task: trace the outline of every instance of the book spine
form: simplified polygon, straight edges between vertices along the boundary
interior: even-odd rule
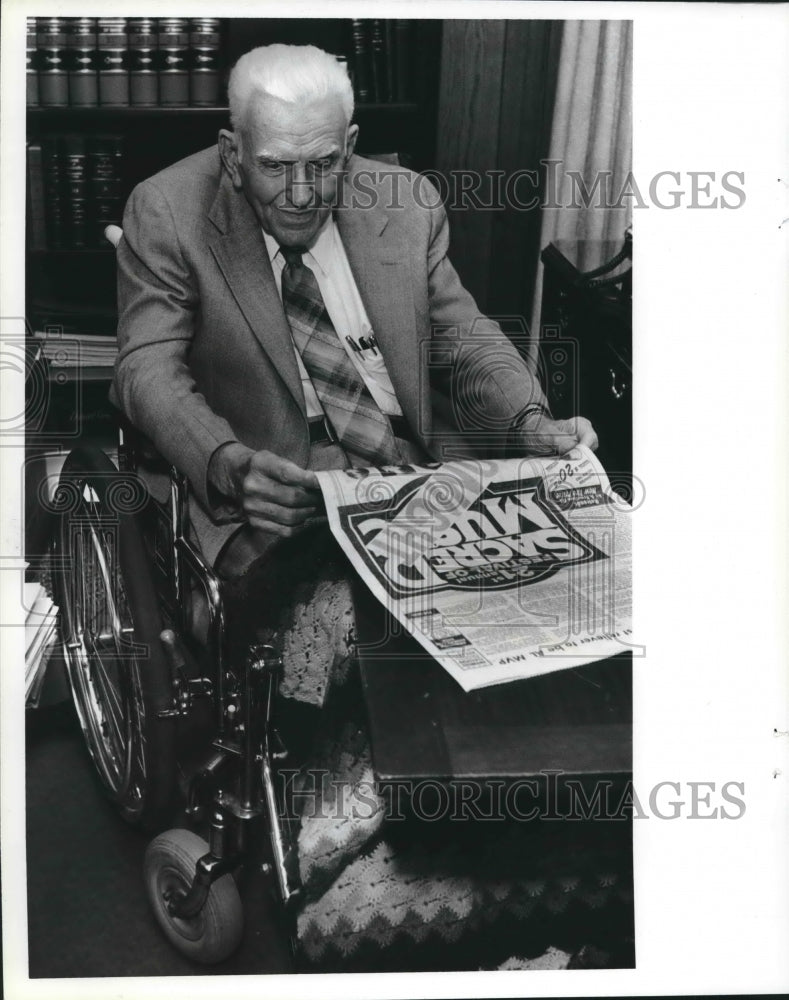
[[[205,107],[216,106],[219,101],[220,79],[220,18],[197,18],[190,21],[190,102],[192,106]]]
[[[408,102],[411,96],[410,77],[410,46],[411,24],[408,19],[396,19],[395,24],[395,41],[396,63],[395,75],[396,85],[396,101],[401,102]]]
[[[91,245],[98,247],[109,247],[103,235],[105,227],[111,224],[121,225],[123,207],[122,184],[123,137],[116,135],[99,135],[88,136],[87,149],[87,171],[91,211],[90,215]]]
[[[73,249],[85,249],[89,244],[88,207],[88,189],[86,165],[86,147],[84,134],[69,134],[63,137],[63,165],[64,171],[63,190],[66,212],[66,225],[69,246]]]
[[[51,107],[68,107],[68,76],[66,66],[66,50],[67,42],[65,18],[37,18],[37,45],[39,56],[39,96],[41,105]]]
[[[189,36],[187,18],[160,18],[158,38],[159,44],[159,85],[160,105],[164,107],[178,107],[189,106]]]
[[[98,107],[98,69],[99,59],[97,43],[97,18],[69,18],[67,61],[69,82],[69,105],[76,107]]]
[[[385,101],[386,84],[385,53],[383,27],[381,19],[374,19],[370,27],[370,42],[372,77],[372,98],[374,102],[379,103]]]
[[[39,82],[39,61],[36,24],[36,18],[29,16],[26,20],[26,102],[27,106],[34,107],[40,105]]]
[[[27,143],[27,206],[28,216],[27,220],[28,242],[29,248],[34,251],[47,249],[42,147],[40,142],[36,141]]]
[[[43,176],[45,215],[47,240],[50,249],[64,249],[66,245],[65,215],[62,194],[63,172],[59,136],[49,135],[42,138]]]
[[[385,101],[390,102],[395,101],[397,95],[395,77],[395,26],[393,20],[388,20],[384,22],[384,40],[385,54],[386,86]]]
[[[129,22],[128,37],[129,49],[128,53],[130,88],[130,105],[142,107],[156,107],[159,101],[158,84],[158,40],[156,30],[156,18],[131,18]]]
[[[363,103],[369,102],[371,93],[370,82],[369,50],[365,30],[365,22],[360,19],[352,19],[352,42],[353,64],[355,95],[358,102]]]
[[[126,18],[100,18],[98,24],[98,39],[99,61],[98,82],[99,100],[100,106],[115,107],[129,106],[128,42],[126,27]]]

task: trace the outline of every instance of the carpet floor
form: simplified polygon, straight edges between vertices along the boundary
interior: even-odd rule
[[[95,778],[71,704],[60,697],[63,689],[56,686],[45,707],[27,711],[26,768],[28,937],[30,978],[261,974],[294,972],[288,944],[276,917],[269,886],[260,869],[249,865],[244,884],[245,930],[241,948],[225,962],[209,967],[197,966],[181,956],[169,945],[153,919],[144,891],[142,865],[148,838],[125,825],[104,797]],[[579,925],[545,927],[545,939],[537,942],[526,964],[510,966],[517,968],[629,967],[634,965],[632,909],[622,908],[611,920],[596,924],[591,935],[588,918]]]
[[[142,875],[143,858],[149,838],[124,825],[98,787],[72,707],[66,702],[27,713],[27,816],[28,936],[30,977],[99,977],[286,973],[293,971],[288,946],[275,921],[275,912],[263,874],[252,869],[244,891],[246,923],[242,946],[232,957],[216,966],[200,967],[183,958],[169,945],[155,922],[146,899]]]

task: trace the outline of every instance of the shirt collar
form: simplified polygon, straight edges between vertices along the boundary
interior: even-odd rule
[[[323,272],[328,274],[334,253],[336,226],[333,218],[330,214],[320,231],[312,248],[304,254],[305,258],[316,263]],[[279,244],[272,235],[263,231],[265,241],[270,261],[272,265],[278,257],[282,260]]]

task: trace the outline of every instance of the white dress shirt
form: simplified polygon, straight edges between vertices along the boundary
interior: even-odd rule
[[[302,256],[303,262],[315,275],[326,309],[342,345],[381,411],[390,416],[403,416],[381,353],[368,350],[361,353],[354,351],[346,337],[358,345],[362,337],[366,339],[374,335],[357,287],[336,225],[331,215],[319,234],[314,246]],[[308,418],[323,416],[323,409],[294,341],[294,350],[302,382]],[[279,296],[282,298],[282,274],[286,262],[274,237],[263,232]]]

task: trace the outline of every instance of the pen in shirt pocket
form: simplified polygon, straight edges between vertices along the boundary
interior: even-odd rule
[[[359,338],[359,344],[363,352],[369,350],[375,355],[379,354],[377,341],[374,333],[371,329],[367,337],[363,336]]]
[[[371,356],[379,356],[378,344],[374,334],[371,330],[369,336],[360,336],[358,342],[349,335],[345,337],[353,352],[361,355],[363,359],[369,360]]]

